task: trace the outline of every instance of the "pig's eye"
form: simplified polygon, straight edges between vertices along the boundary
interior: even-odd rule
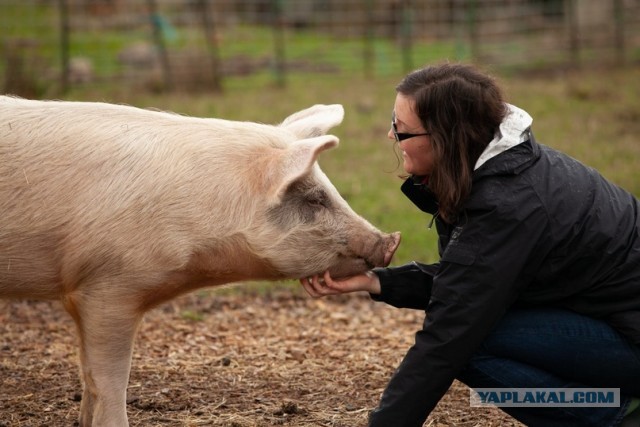
[[[329,200],[326,193],[322,192],[316,192],[318,193],[308,194],[306,200],[307,204],[314,208],[327,208],[329,205]]]
[[[302,222],[302,223],[311,224],[317,220],[317,216],[321,214],[331,207],[332,203],[328,193],[312,183],[298,182],[290,186],[282,199],[280,203],[270,208],[267,212],[267,217],[275,224],[283,229],[289,229],[292,224]]]
[[[315,209],[321,209],[325,207],[325,206],[321,201],[314,199],[311,199],[307,200],[308,207],[309,206]]]

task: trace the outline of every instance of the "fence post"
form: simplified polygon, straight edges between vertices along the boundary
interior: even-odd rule
[[[614,0],[614,11],[615,34],[615,39],[616,59],[619,65],[624,64],[625,60],[625,27],[623,5],[622,0]]]
[[[149,14],[153,31],[153,35],[154,41],[159,53],[164,80],[165,89],[170,90],[173,88],[170,62],[162,32],[162,23],[157,10],[156,0],[147,0],[147,5],[149,10]]]
[[[403,63],[403,71],[406,73],[410,71],[413,67],[412,60],[412,9],[412,0],[402,0],[401,40]]]
[[[286,87],[285,54],[284,25],[283,8],[283,0],[272,0],[272,14],[274,37],[274,69],[276,77],[276,85],[281,88]]]
[[[567,10],[569,38],[569,46],[572,65],[576,66],[580,66],[580,47],[579,26],[577,18],[576,4],[575,0],[568,0],[566,3]]]
[[[61,89],[62,93],[66,93],[69,89],[70,77],[69,79],[70,69],[69,65],[70,61],[69,47],[70,45],[70,34],[69,13],[67,0],[58,0],[59,7],[60,23],[60,45],[61,65],[62,67],[60,79]]]
[[[209,5],[209,0],[200,0],[201,11],[203,16],[203,29],[206,43],[208,47],[211,63],[211,68],[213,80],[212,83],[212,89],[218,93],[222,92],[222,84],[221,69],[219,55],[219,48],[215,33],[215,25],[213,19],[211,19]]]
[[[470,55],[473,60],[478,60],[479,56],[479,47],[480,43],[478,29],[477,0],[469,0],[468,6],[467,19],[468,31],[470,47]]]
[[[363,50],[363,59],[364,73],[365,77],[369,79],[374,76],[375,62],[375,51],[374,16],[373,12],[374,6],[374,0],[366,0],[365,11],[364,31]]]

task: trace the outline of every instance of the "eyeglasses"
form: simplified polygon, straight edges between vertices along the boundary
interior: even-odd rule
[[[421,136],[430,135],[430,133],[420,133],[416,134],[408,133],[399,133],[397,130],[396,123],[395,110],[394,112],[393,110],[392,115],[391,127],[396,141],[398,142],[411,138],[418,136]]]

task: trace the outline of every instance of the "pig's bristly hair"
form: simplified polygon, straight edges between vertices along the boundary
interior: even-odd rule
[[[31,224],[85,231],[81,233],[70,232],[69,244],[86,245],[100,241],[103,248],[124,246],[137,247],[141,250],[130,251],[131,260],[143,264],[159,259],[169,260],[177,268],[187,263],[191,253],[191,245],[206,247],[212,244],[197,236],[217,236],[220,241],[231,235],[245,235],[247,243],[259,258],[271,258],[280,238],[263,231],[261,213],[264,209],[265,199],[250,194],[275,194],[277,199],[291,182],[311,173],[319,153],[337,144],[337,137],[325,136],[298,141],[298,135],[291,131],[291,123],[300,124],[300,118],[290,121],[285,127],[246,122],[186,117],[176,114],[101,103],[40,102],[12,99],[8,108],[22,108],[22,124],[15,124],[16,136],[20,126],[29,126],[29,137],[44,143],[27,147],[21,163],[25,167],[4,183],[11,186],[21,181],[16,190],[29,186],[28,196],[33,198],[33,205],[46,204],[47,210],[32,213]],[[42,183],[51,179],[51,173],[63,182],[73,183],[73,191],[45,194]],[[341,121],[341,107],[332,111],[334,123]],[[73,159],[73,164],[66,164],[60,159]],[[139,242],[135,236],[147,236]],[[326,179],[322,185],[333,185]],[[237,196],[248,192],[247,198]],[[291,241],[292,246],[303,242]],[[35,156],[33,150],[41,150]]]
[[[80,424],[127,426],[126,391],[136,330],[146,310],[192,289],[243,280],[305,277],[329,268],[346,275],[360,273],[371,264],[379,265],[392,241],[352,212],[314,161],[318,153],[338,143],[334,136],[316,136],[343,119],[341,106],[317,106],[293,115],[281,126],[188,117],[108,104],[30,101],[0,96],[0,248],[0,297],[59,299],[75,321],[79,335],[81,372],[84,386]],[[288,185],[283,198],[272,197]]]

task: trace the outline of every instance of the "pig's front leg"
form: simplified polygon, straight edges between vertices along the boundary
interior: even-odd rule
[[[133,342],[139,322],[142,316],[131,297],[114,291],[120,284],[114,283],[93,286],[86,292],[76,292],[65,299],[65,306],[76,322],[80,339],[80,365],[84,388],[81,405],[79,423],[81,427],[99,426],[104,427],[121,427],[128,426],[126,410],[126,391],[130,372]]]

